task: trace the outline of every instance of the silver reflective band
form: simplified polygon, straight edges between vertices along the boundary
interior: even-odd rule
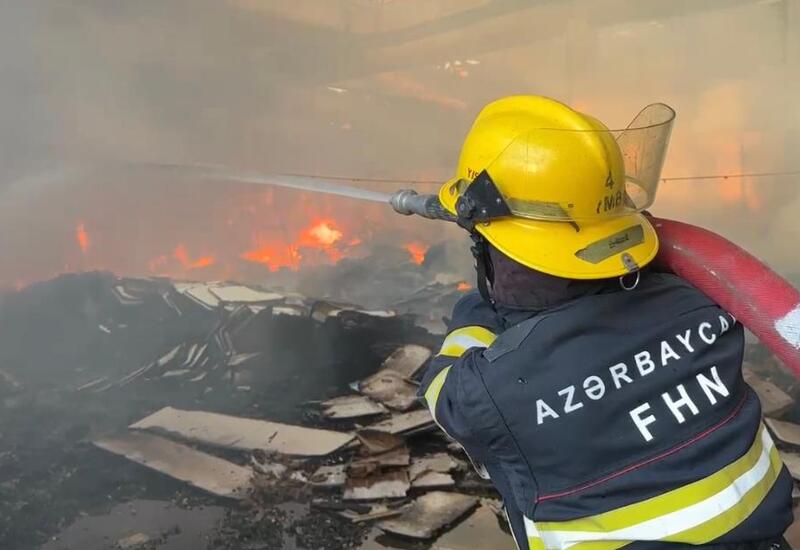
[[[613,256],[629,249],[644,242],[644,228],[640,225],[635,225],[593,243],[575,253],[578,258],[593,264],[597,264]]]

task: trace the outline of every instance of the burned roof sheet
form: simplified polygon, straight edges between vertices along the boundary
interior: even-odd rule
[[[157,436],[145,433],[129,432],[119,436],[103,438],[93,442],[96,446],[112,453],[124,456],[128,459],[172,477],[219,496],[240,499],[245,498],[251,486],[252,470],[237,465],[233,463]]]
[[[186,440],[226,448],[244,450],[266,450],[290,455],[313,456],[327,455],[353,440],[353,435],[346,433],[308,428],[249,418],[238,417],[203,411],[189,411],[166,407],[131,425],[131,429],[154,431],[164,433]]]

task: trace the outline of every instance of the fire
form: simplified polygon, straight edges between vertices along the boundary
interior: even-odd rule
[[[409,253],[413,262],[420,265],[424,262],[426,253],[428,249],[427,246],[417,242],[412,242],[404,245],[404,249]]]
[[[180,263],[183,268],[188,269],[195,269],[212,266],[216,263],[215,258],[211,256],[207,256],[201,257],[195,260],[191,259],[184,244],[178,244],[173,253],[173,257]]]
[[[89,236],[86,230],[83,222],[80,222],[76,229],[76,240],[83,254],[86,254],[90,246],[90,241]]]
[[[462,292],[466,292],[472,289],[472,285],[471,285],[465,281],[460,281],[457,286],[457,290]]]
[[[241,258],[251,262],[260,263],[265,265],[273,272],[285,267],[296,270],[299,266],[302,257],[296,246],[277,243],[278,244],[265,244],[260,242],[260,238],[255,238],[256,248],[245,252],[241,254]]]
[[[163,273],[167,267],[170,258],[166,255],[160,255],[148,261],[148,270],[152,273]]]
[[[109,225],[103,218],[94,218],[83,212],[68,219],[66,229],[67,245],[52,274],[80,269],[107,269],[123,274],[210,280],[249,280],[273,272],[285,271],[289,274],[302,269],[320,267],[324,269],[345,259],[361,260],[389,241],[402,259],[407,257],[417,265],[424,264],[429,247],[426,234],[409,231],[395,231],[393,240],[387,241],[381,229],[385,216],[383,211],[360,206],[334,213],[327,205],[303,199],[297,208],[289,207],[284,208],[285,219],[264,216],[258,200],[247,194],[248,201],[232,200],[206,219],[207,231],[179,232],[154,220],[152,226],[126,237],[129,246],[116,246],[113,240],[122,236],[116,229],[111,233],[101,233],[101,229]],[[0,287],[14,288],[17,280],[33,281],[47,275],[16,273],[0,281]],[[273,208],[278,201],[268,204]]]
[[[334,262],[339,261],[343,255],[341,251],[334,246],[342,239],[343,233],[335,227],[335,223],[331,220],[320,220],[315,222],[301,233],[301,236],[298,242],[298,247],[303,247],[321,250]]]
[[[301,244],[313,247],[319,246],[324,248],[332,246],[342,238],[342,232],[334,228],[330,220],[323,220],[308,228],[303,234],[301,240]]]
[[[239,256],[245,260],[266,265],[273,272],[283,268],[298,270],[304,258],[302,249],[320,250],[333,262],[337,262],[343,257],[343,253],[337,246],[344,236],[343,232],[339,229],[334,221],[329,219],[314,220],[309,226],[302,230],[296,240],[288,243],[280,239],[267,240],[261,236],[255,236],[253,240],[255,248],[244,252]],[[350,243],[356,241],[351,239]]]

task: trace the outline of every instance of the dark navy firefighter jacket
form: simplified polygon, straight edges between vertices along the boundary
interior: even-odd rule
[[[509,315],[495,313],[475,292],[464,296],[457,304],[441,350],[428,367],[420,390],[440,427],[462,445],[480,472],[489,477],[502,496],[514,537],[520,549],[583,549],[599,550],[735,543],[780,537],[791,522],[791,479],[781,462],[773,442],[762,423],[759,400],[742,378],[743,329],[737,320],[683,280],[670,274],[648,273],[634,291],[613,290],[579,298],[542,312]]]

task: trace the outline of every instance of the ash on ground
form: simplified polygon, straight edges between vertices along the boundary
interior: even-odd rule
[[[8,550],[38,548],[197,548],[198,535],[207,549],[344,548],[360,546],[376,521],[355,521],[342,516],[347,512],[362,513],[381,499],[342,501],[342,487],[321,487],[310,478],[321,465],[347,464],[356,456],[363,462],[353,430],[416,412],[416,423],[403,429],[423,431],[407,439],[417,449],[446,449],[447,443],[431,430],[415,399],[405,412],[370,399],[349,386],[380,371],[386,359],[409,347],[418,353],[405,359],[422,363],[440,338],[421,326],[425,321],[411,314],[361,308],[235,284],[209,284],[153,279],[118,278],[108,272],[66,275],[1,296],[0,307],[0,547]],[[131,430],[127,427],[163,410],[225,414],[227,441],[152,428]],[[315,432],[299,433],[299,442],[308,448],[269,448],[277,425],[290,430],[300,426],[321,428],[339,438],[322,451],[313,448]],[[236,445],[238,421],[268,420],[265,439]],[[247,472],[242,494],[225,495],[227,464]],[[364,399],[344,412],[334,403],[331,413],[321,402],[347,395]],[[389,499],[393,507],[401,508],[424,490],[409,487],[405,497]],[[456,284],[438,282],[420,292],[439,292],[444,288],[457,300]],[[416,388],[403,372],[390,383],[403,382],[405,390]],[[394,390],[378,380],[371,385],[382,396]],[[365,467],[375,476],[382,470],[379,460]],[[357,408],[370,407],[365,417]],[[141,521],[151,516],[162,521]]]

